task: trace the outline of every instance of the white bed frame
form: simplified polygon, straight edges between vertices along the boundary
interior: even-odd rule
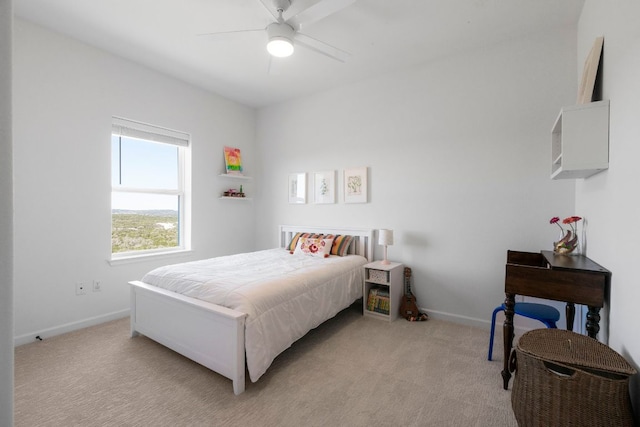
[[[207,302],[185,296],[137,281],[131,281],[131,336],[143,335],[232,380],[234,392],[237,396],[245,390],[245,313]],[[279,230],[280,247],[285,247],[296,232],[350,235],[354,236],[354,240],[348,251],[366,257],[370,262],[373,258],[373,229],[296,226],[280,225]]]

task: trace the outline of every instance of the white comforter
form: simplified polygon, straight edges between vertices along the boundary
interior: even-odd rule
[[[150,272],[143,277],[143,282],[195,298],[221,305],[247,314],[245,333],[245,347],[248,370],[253,383],[260,378],[278,355],[306,333],[348,306],[362,296],[363,266],[367,261],[365,257],[354,255],[322,258],[293,254],[284,249],[271,249],[262,251],[215,258],[161,267]]]

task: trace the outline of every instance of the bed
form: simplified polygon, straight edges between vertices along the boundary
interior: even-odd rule
[[[281,226],[279,228],[279,248],[166,266],[147,273],[142,280],[129,282],[131,286],[131,337],[141,334],[232,380],[234,393],[239,394],[245,390],[245,372],[249,372],[250,379],[256,382],[278,355],[306,333],[362,297],[363,265],[373,259],[373,229],[299,226]],[[302,232],[314,234],[353,236],[342,256],[309,256],[294,254],[287,247],[295,235]]]

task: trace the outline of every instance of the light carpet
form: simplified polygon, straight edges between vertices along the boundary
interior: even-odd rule
[[[129,338],[129,319],[118,320],[18,347],[15,356],[15,425],[20,427],[49,426],[445,426],[517,426],[510,404],[510,391],[503,390],[501,376],[502,360],[499,331],[492,363],[486,360],[488,331],[434,319],[424,322],[408,322],[402,319],[390,323],[362,316],[358,305],[354,305],[309,333],[277,358],[264,376],[256,383],[247,382],[246,391],[238,396],[234,396],[231,381],[142,336]]]

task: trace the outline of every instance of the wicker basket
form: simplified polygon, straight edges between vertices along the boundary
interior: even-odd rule
[[[369,274],[368,280],[373,281],[380,283],[388,283],[389,281],[389,272],[384,270],[367,269]]]
[[[511,398],[513,410],[519,427],[538,426],[633,426],[634,422],[629,393],[629,376],[637,373],[623,357],[607,346],[589,337],[560,329],[537,329],[525,333],[520,339],[511,359],[511,370],[516,370]]]

